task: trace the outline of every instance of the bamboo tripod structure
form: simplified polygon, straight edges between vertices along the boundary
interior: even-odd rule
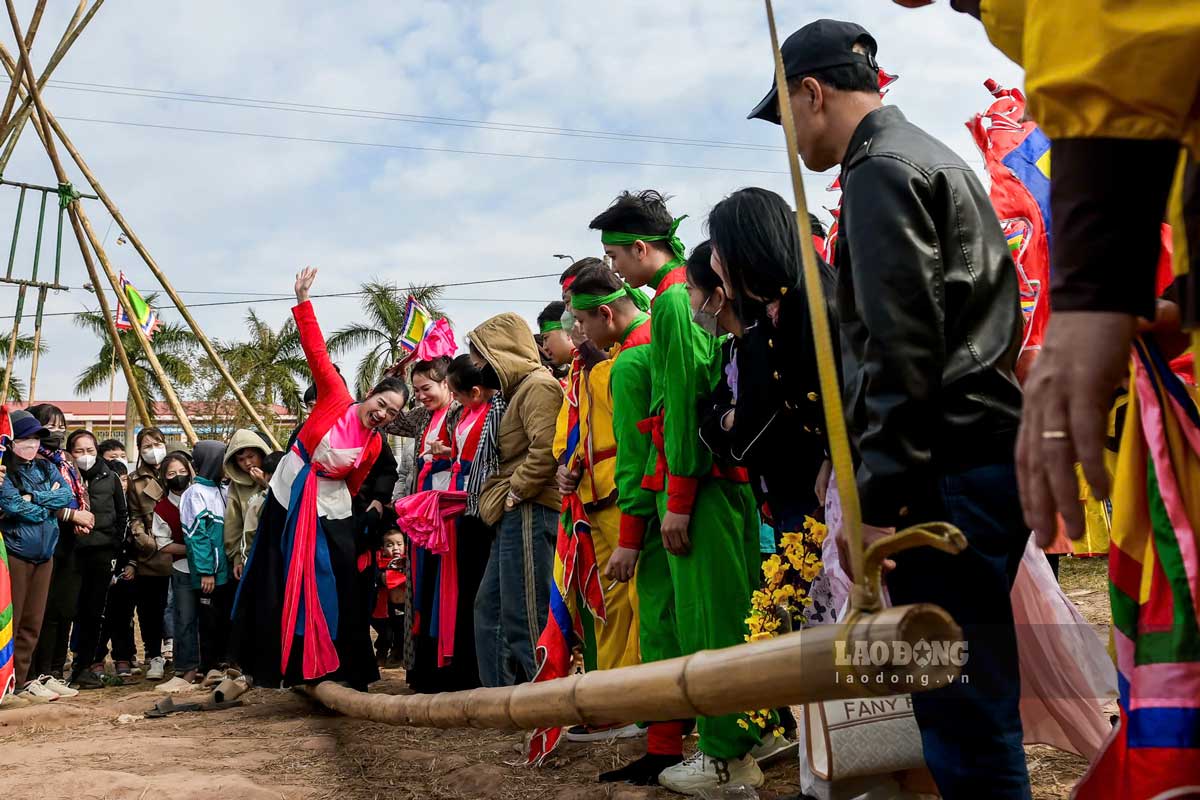
[[[139,414],[147,423],[150,418],[145,400],[138,391],[133,369],[119,336],[92,257],[93,253],[124,311],[132,321],[137,316],[128,297],[121,289],[109,259],[71,185],[57,151],[56,140],[60,141],[99,199],[175,305],[245,412],[278,450],[279,445],[271,429],[244,393],[218,353],[172,285],[54,116],[46,109],[41,96],[41,88],[105,0],[95,0],[85,14],[86,0],[81,0],[68,26],[39,79],[35,79],[28,53],[46,1],[39,0],[28,33],[23,36],[13,0],[5,0],[9,18],[19,51],[17,60],[0,43],[0,57],[12,81],[0,119],[0,135],[9,138],[4,152],[0,157],[0,174],[10,157],[25,122],[31,119],[54,169],[62,192],[70,193],[67,210],[92,285],[96,290],[108,332]],[[190,444],[199,439],[185,410],[141,327],[134,323],[132,329],[167,400]],[[22,106],[10,117],[17,98],[22,98]]]
[[[861,512],[833,354],[833,346],[810,229],[786,76],[781,56],[771,0],[765,0],[782,122],[785,134],[803,261],[806,297],[813,330],[826,425],[843,508],[843,527],[849,535],[850,568],[855,580],[848,619],[839,624],[811,628],[776,638],[654,663],[576,675],[540,683],[430,695],[393,696],[364,694],[328,681],[305,688],[309,695],[331,708],[350,716],[394,724],[431,727],[491,727],[524,729],[577,724],[601,725],[639,720],[669,720],[864,696],[897,694],[938,688],[958,678],[959,667],[941,664],[929,671],[910,662],[855,666],[845,655],[876,644],[959,641],[963,632],[944,610],[926,603],[882,609],[882,562],[893,553],[916,546],[931,546],[954,554],[967,547],[963,533],[945,522],[916,526],[877,541],[864,551]]]

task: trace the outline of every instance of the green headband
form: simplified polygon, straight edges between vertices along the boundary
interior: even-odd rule
[[[642,291],[634,289],[627,284],[623,284],[622,288],[603,296],[591,294],[571,293],[571,307],[577,310],[591,310],[614,302],[624,297],[628,297],[640,311],[647,312],[650,307],[650,300]]]
[[[606,230],[602,231],[601,238],[602,244],[629,246],[640,240],[645,242],[660,241],[668,241],[669,245],[675,256],[681,259],[685,258],[685,248],[683,243],[676,235],[677,228],[683,219],[688,217],[684,215],[674,220],[667,234],[657,235],[625,233]]]
[[[541,323],[540,328],[540,332],[544,335],[557,330],[563,330],[564,327],[561,321],[555,320],[548,320]]]

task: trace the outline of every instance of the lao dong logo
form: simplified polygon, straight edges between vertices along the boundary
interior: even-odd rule
[[[850,671],[838,670],[834,681],[840,683],[862,683],[918,685],[924,687],[940,677],[947,683],[956,680],[967,682],[969,677],[957,673],[968,661],[968,643],[960,640],[936,640],[932,642],[923,639],[913,644],[903,641],[855,641],[849,645],[845,640],[835,641],[835,664],[839,667],[853,667],[858,669]],[[936,674],[939,668],[947,668],[944,677]],[[900,669],[886,670],[870,670],[876,668],[891,667]]]

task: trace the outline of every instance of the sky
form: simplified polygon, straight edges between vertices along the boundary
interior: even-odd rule
[[[278,327],[288,316],[292,286],[295,271],[308,263],[321,269],[314,293],[351,291],[367,280],[447,284],[532,275],[557,275],[567,264],[552,255],[601,255],[598,235],[586,226],[623,189],[657,188],[672,195],[671,212],[688,215],[679,232],[690,247],[704,238],[707,211],[738,188],[757,184],[791,197],[781,128],[744,117],[770,87],[773,68],[764,8],[752,0],[605,0],[544,0],[399,3],[383,0],[164,3],[157,0],[123,0],[104,5],[55,73],[44,99],[210,337],[232,342],[243,335],[248,308]],[[781,37],[823,15],[857,21],[878,38],[880,66],[900,76],[886,99],[981,170],[982,162],[962,123],[988,105],[985,78],[1020,86],[1023,73],[989,45],[979,23],[940,4],[910,11],[880,0],[776,2]],[[107,390],[81,397],[72,390],[78,374],[93,362],[101,343],[74,324],[74,313],[97,306],[68,226],[64,234],[62,281],[75,288],[49,297],[43,337],[49,348],[39,367],[38,399],[107,399]],[[498,312],[517,311],[531,321],[558,292],[555,278],[447,288],[445,306],[462,344],[471,328]],[[83,201],[112,261],[140,290],[154,290],[153,277],[97,201]],[[4,178],[53,185],[54,172],[33,132],[27,128]],[[38,73],[67,24],[70,2],[49,3],[32,56]],[[361,317],[356,297],[316,299],[317,315],[326,334]],[[28,276],[34,251],[34,216],[27,200],[13,276]],[[806,177],[810,208],[818,213],[837,202],[827,174]],[[18,190],[0,186],[0,229],[10,233]],[[9,329],[17,291],[0,284],[0,328]],[[48,212],[41,275],[54,258],[53,214]],[[17,2],[24,27],[35,3]],[[163,92],[191,95],[195,103],[164,99]],[[31,298],[21,331],[33,331]],[[359,353],[337,359],[352,372]],[[162,318],[179,322],[180,314],[165,305]],[[63,152],[74,182],[84,181]],[[21,362],[16,374],[28,380],[29,363]],[[250,305],[200,305],[250,300]]]

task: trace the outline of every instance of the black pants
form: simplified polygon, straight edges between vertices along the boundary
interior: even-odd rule
[[[167,604],[171,576],[138,575],[133,582],[136,611],[142,639],[145,661],[162,656],[163,627],[165,611]]]
[[[53,561],[53,571],[47,603],[37,647],[34,653],[31,671],[35,676],[46,675],[63,676],[72,624],[75,619],[78,606],[81,579],[74,556],[74,547],[64,553],[55,555]]]
[[[200,594],[198,614],[199,620],[200,672],[204,673],[230,663],[229,644],[231,625],[230,615],[238,584],[232,580],[214,589],[210,594]]]
[[[93,659],[94,663],[102,663],[109,654],[110,643],[113,662],[132,662],[136,654],[134,638],[134,613],[136,605],[135,579],[118,578],[109,588],[104,609],[104,621]]]
[[[91,657],[97,652],[103,627],[106,600],[113,573],[113,563],[116,556],[116,547],[77,547],[74,555],[75,565],[80,577],[80,586],[76,619],[76,647],[73,674],[77,676],[94,663]]]
[[[376,654],[378,659],[387,659],[391,653],[396,658],[403,658],[405,608],[404,603],[396,604],[388,602],[388,618],[371,618],[371,626],[377,634],[375,645]]]

